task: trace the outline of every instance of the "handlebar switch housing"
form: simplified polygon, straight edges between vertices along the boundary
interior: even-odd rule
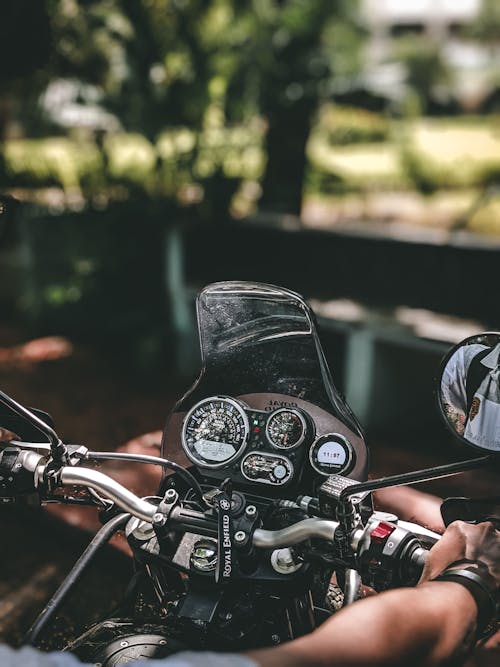
[[[400,586],[414,585],[418,579],[419,574],[413,565],[412,555],[421,545],[417,538],[407,530],[394,524],[383,521],[369,522],[360,544],[358,555],[358,568],[362,576],[363,583],[378,591]]]
[[[44,457],[35,452],[23,450],[18,447],[12,446],[8,446],[0,452],[0,504],[17,504],[40,505],[40,496],[37,491],[35,479],[36,477],[36,471],[40,463],[45,461]]]

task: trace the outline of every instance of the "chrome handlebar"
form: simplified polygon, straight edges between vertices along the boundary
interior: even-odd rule
[[[278,530],[255,529],[253,536],[253,545],[260,548],[282,548],[292,546],[306,540],[314,538],[323,538],[332,541],[339,524],[339,522],[317,518],[309,518],[298,522],[288,527]]]
[[[142,499],[108,476],[98,471],[85,468],[67,466],[60,469],[60,477],[62,484],[68,485],[89,487],[116,503],[120,508],[134,516],[149,523],[153,523],[153,517],[158,511],[158,507],[152,503]],[[301,521],[289,527],[275,531],[260,529],[255,530],[253,537],[254,546],[262,548],[284,548],[312,538],[321,538],[333,540],[335,532],[339,525],[338,522],[315,518],[310,518]]]
[[[153,523],[153,518],[158,512],[158,507],[152,503],[140,498],[112,478],[98,471],[92,469],[69,466],[65,466],[60,469],[60,480],[63,485],[81,486],[93,489],[115,503],[123,510],[136,517],[149,523]],[[320,538],[333,541],[339,525],[336,521],[318,518],[308,518],[280,530],[255,529],[253,536],[253,545],[258,548],[273,549],[289,547],[309,539]],[[441,536],[418,525],[399,521],[400,526],[431,544],[436,542]],[[427,553],[425,549],[417,549],[412,559],[423,564]],[[41,465],[38,470],[38,481],[42,480],[45,467]],[[353,534],[353,548],[359,538]]]
[[[156,505],[140,498],[122,485],[114,480],[110,477],[98,471],[90,469],[69,466],[65,466],[60,469],[60,481],[64,485],[82,486],[93,489],[112,501],[126,512],[138,518],[146,521],[152,523],[153,516],[159,511]],[[39,474],[39,479],[44,471],[44,467]]]

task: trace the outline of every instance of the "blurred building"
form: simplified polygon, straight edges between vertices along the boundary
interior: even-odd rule
[[[361,14],[369,33],[365,56],[366,65],[365,84],[369,89],[390,99],[400,98],[404,94],[405,66],[394,58],[394,48],[398,40],[405,36],[422,36],[438,46],[443,63],[449,68],[453,83],[453,95],[462,106],[469,109],[479,108],[500,84],[500,53],[498,48],[493,48],[470,37],[468,29],[478,16],[482,6],[482,0],[376,0],[361,0]]]

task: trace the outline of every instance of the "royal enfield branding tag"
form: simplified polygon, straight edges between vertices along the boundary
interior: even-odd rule
[[[215,582],[220,582],[229,581],[232,574],[232,531],[231,502],[227,493],[221,491],[214,500],[214,504],[218,514],[218,560],[215,575]]]

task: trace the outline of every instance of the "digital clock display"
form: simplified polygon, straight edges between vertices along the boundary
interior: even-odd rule
[[[338,474],[340,473],[345,474],[351,470],[355,462],[355,455],[353,447],[347,439],[343,435],[334,433],[320,436],[312,445],[309,452],[309,457],[311,464],[315,471],[323,475]]]
[[[317,461],[321,464],[332,464],[340,466],[344,465],[347,459],[347,453],[344,446],[340,443],[332,440],[329,440],[321,444],[317,452]]]

